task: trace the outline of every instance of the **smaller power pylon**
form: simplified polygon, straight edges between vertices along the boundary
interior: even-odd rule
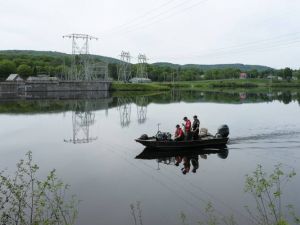
[[[118,81],[129,82],[129,81],[131,78],[131,65],[130,60],[131,62],[131,57],[129,52],[122,51],[120,57],[121,63],[119,64],[118,71]]]
[[[138,57],[137,73],[137,77],[140,78],[148,78],[147,69],[147,58],[145,54],[139,54]]]

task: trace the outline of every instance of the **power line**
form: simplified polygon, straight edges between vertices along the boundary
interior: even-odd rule
[[[139,27],[136,27],[135,29],[127,31],[126,33],[128,33],[141,29],[163,21],[175,15],[177,15],[197,6],[205,2],[210,0],[203,0],[199,2],[195,4],[194,4],[182,9],[183,10],[176,11],[164,17],[160,18],[157,19],[150,23],[143,25]],[[159,16],[163,14],[164,13],[160,14],[159,15]]]
[[[258,44],[268,44],[272,41],[276,41],[279,42],[283,41],[287,41],[287,40],[283,38],[291,36],[296,36],[300,34],[300,32],[293,32],[295,33],[291,33],[274,37],[270,38],[263,39],[255,41],[247,42],[239,45],[235,45],[228,47],[221,48],[217,49],[214,50],[220,52],[224,50],[230,49],[231,50],[237,48],[235,49],[239,49],[245,47],[252,47]]]
[[[183,8],[184,9],[172,11],[175,9],[181,6],[186,4],[188,1],[190,4],[191,0],[185,0],[185,1],[180,3],[169,9],[159,13],[160,14],[155,14],[155,15],[149,18],[150,19],[150,23],[146,23],[146,24],[143,22],[139,24],[137,24],[131,27],[118,31],[122,33],[122,35],[150,26],[156,23],[160,22],[180,13],[182,13],[203,3],[210,0],[201,0],[201,1]],[[163,17],[160,17],[164,15],[168,15]]]
[[[126,31],[125,32],[129,29],[131,29],[142,24],[146,24],[144,23],[148,21],[146,20],[151,20],[156,18],[163,14],[168,12],[169,11],[174,9],[175,7],[175,9],[189,1],[192,1],[190,0],[184,0],[184,1],[180,3],[175,5],[174,7],[168,8],[165,10],[161,12],[159,11],[156,12],[158,13],[155,13],[148,18],[146,17],[142,17],[139,21],[138,19],[137,24],[133,24],[132,26],[128,26],[124,28],[126,29],[122,29],[115,32],[112,34],[122,32]]]
[[[168,57],[169,59],[188,58],[193,58],[212,57],[217,57],[230,54],[237,54],[242,53],[248,51],[256,51],[267,50],[279,47],[290,46],[290,45],[299,43],[300,39],[300,35],[299,37],[300,32],[295,32],[287,34],[278,36],[270,38],[263,39],[256,41],[247,42],[239,45],[235,45],[216,49],[212,49],[212,50],[206,53],[201,54],[195,53],[190,53],[188,56],[184,55],[173,57]],[[292,37],[293,38],[288,38],[288,37]]]
[[[130,24],[135,23],[141,18],[144,18],[151,14],[153,12],[164,7],[164,6],[168,5],[173,2],[178,0],[170,0],[162,4],[157,7],[145,12],[145,13],[139,16],[135,17],[123,24],[122,24],[110,29],[109,31],[113,31],[120,28],[130,26]]]

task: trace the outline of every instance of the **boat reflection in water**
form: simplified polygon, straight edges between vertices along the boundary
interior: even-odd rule
[[[193,149],[180,150],[158,151],[153,149],[145,148],[140,154],[135,157],[136,159],[149,160],[155,160],[158,164],[158,170],[160,163],[167,165],[171,165],[176,166],[181,168],[182,174],[192,173],[196,173],[199,167],[199,160],[205,160],[210,156],[208,155],[216,154],[219,158],[224,159],[228,158],[229,151],[226,145],[224,147],[218,148]]]

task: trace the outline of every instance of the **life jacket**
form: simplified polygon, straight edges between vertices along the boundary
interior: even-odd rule
[[[185,130],[189,132],[191,128],[191,122],[188,118],[185,125]]]
[[[181,128],[180,127],[176,129],[175,133],[175,137],[178,137],[176,138],[181,137],[183,136],[183,132]]]

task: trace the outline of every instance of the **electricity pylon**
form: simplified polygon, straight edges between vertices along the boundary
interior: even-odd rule
[[[131,57],[129,52],[122,51],[120,57],[121,63],[119,64],[118,71],[118,81],[128,82],[131,78],[131,65],[130,63]]]
[[[63,38],[68,38],[72,40],[72,48],[71,67],[68,72],[67,75],[66,79],[69,80],[94,80],[95,78],[93,75],[91,63],[91,58],[89,52],[89,41],[92,40],[98,40],[98,38],[85,34],[70,34],[68,35],[64,35]]]
[[[147,69],[147,59],[145,54],[139,54],[138,56],[137,73],[137,77],[140,78],[148,78]]]

